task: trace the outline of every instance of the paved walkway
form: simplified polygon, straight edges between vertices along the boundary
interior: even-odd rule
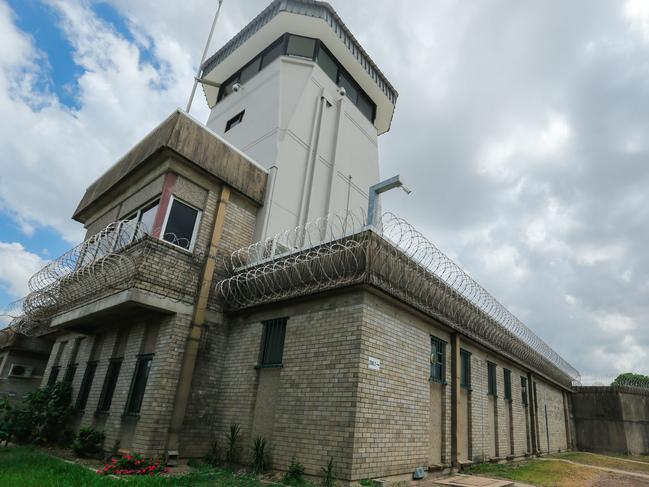
[[[649,474],[646,474],[624,470],[607,467],[597,466],[581,463],[559,458],[544,458],[542,457],[538,460],[545,461],[559,461],[573,465],[588,468],[594,469],[602,471],[640,478],[645,480],[649,480]]]

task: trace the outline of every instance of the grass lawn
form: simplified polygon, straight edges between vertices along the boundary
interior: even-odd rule
[[[612,457],[608,456],[577,452],[567,452],[567,453],[556,455],[557,458],[561,458],[578,463],[622,470],[640,473],[649,474],[649,463],[641,463],[626,461],[625,457]],[[636,460],[632,457],[626,457],[627,459]]]
[[[463,473],[475,474],[501,478],[540,486],[549,487],[576,485],[575,480],[580,482],[597,475],[585,468],[558,461],[529,460],[529,461],[505,464],[480,464],[469,468]]]
[[[238,475],[226,470],[199,469],[185,475],[170,477],[150,477],[136,476],[124,477],[127,481],[100,476],[87,468],[77,464],[71,464],[28,447],[0,447],[0,486],[23,487],[98,487],[122,485],[149,486],[246,487],[259,487],[264,485],[251,477]]]

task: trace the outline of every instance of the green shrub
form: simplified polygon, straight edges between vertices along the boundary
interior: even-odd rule
[[[9,412],[11,408],[7,399],[0,400],[0,444],[5,441],[5,447],[8,443],[10,438],[9,425]]]
[[[332,457],[329,461],[327,466],[322,468],[323,474],[322,487],[337,487],[338,483],[336,481],[334,477],[334,462]]]
[[[132,455],[127,454],[117,458],[113,458],[110,463],[105,464],[103,468],[96,471],[99,475],[155,475],[161,473],[166,473],[168,470],[163,462],[158,459],[145,458],[138,454]]]
[[[362,479],[364,480],[360,480],[359,483],[362,487],[380,487],[380,484],[377,482],[373,480],[369,479]]]
[[[75,439],[72,444],[72,448],[78,456],[89,457],[96,457],[103,452],[103,445],[105,438],[105,434],[90,427],[86,427],[80,429]]]
[[[261,437],[257,437],[254,442],[253,447],[253,457],[252,470],[253,474],[259,474],[264,472],[266,464],[266,455],[265,451],[266,447],[266,440]]]
[[[11,439],[19,443],[31,442],[36,444],[51,443],[62,443],[66,438],[66,426],[72,414],[71,401],[71,388],[69,384],[63,383],[57,383],[29,393],[19,406],[15,408],[9,408],[4,415],[8,433]]]
[[[229,431],[226,436],[227,446],[225,457],[226,465],[231,466],[237,464],[239,461],[239,449],[240,427],[237,423],[231,425]]]
[[[304,485],[304,468],[294,456],[288,470],[285,474],[283,478],[283,483],[293,486],[297,486],[298,487]]]

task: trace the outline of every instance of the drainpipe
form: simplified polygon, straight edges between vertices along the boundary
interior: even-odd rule
[[[200,338],[203,330],[208,300],[213,280],[218,247],[222,237],[225,215],[230,196],[230,188],[224,185],[221,192],[215,215],[211,239],[208,254],[202,270],[199,290],[180,372],[169,431],[167,455],[171,465],[176,463],[179,453],[179,434],[183,424],[191,389],[191,384],[198,355]]]
[[[316,110],[314,116],[310,141],[310,149],[307,157],[305,175],[303,185],[303,189],[298,220],[298,225],[302,225],[307,222],[310,203],[315,167],[317,161],[318,151],[318,147],[322,118],[326,101],[323,88],[320,93]]]
[[[268,192],[268,196],[265,203],[266,209],[266,213],[261,234],[259,241],[265,241],[267,237],[268,227],[272,208],[272,204],[274,199],[274,194],[277,175],[278,169],[279,169],[277,165],[272,165],[269,169],[270,187]]]
[[[346,96],[341,96],[337,102],[337,126],[330,174],[329,179],[329,189],[327,197],[326,214],[332,213],[331,204],[334,198],[334,188],[337,169],[336,164],[337,157],[341,135],[341,125],[343,106],[343,100]],[[347,210],[349,206],[349,192],[348,190]]]

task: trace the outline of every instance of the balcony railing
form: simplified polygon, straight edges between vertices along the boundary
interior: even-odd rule
[[[54,315],[77,305],[131,288],[136,288],[177,301],[193,302],[196,291],[202,259],[200,255],[190,253],[169,242],[169,235],[165,235],[167,242],[150,237],[143,224],[131,221],[118,221],[110,224],[103,230],[49,263],[29,279],[30,294],[12,306],[13,310],[6,313],[11,317],[13,328],[20,328],[23,333],[28,331],[30,324],[42,323]]]

